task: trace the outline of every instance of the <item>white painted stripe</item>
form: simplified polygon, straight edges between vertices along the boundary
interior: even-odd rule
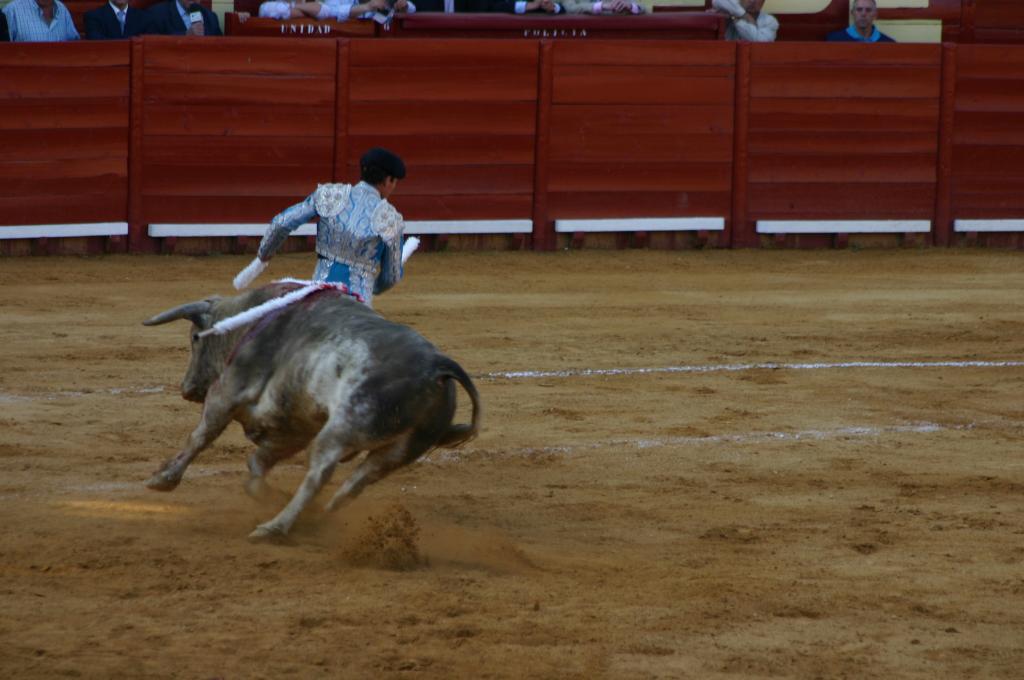
[[[486,373],[478,377],[485,379],[555,378],[650,374],[732,372],[752,370],[818,370],[864,368],[979,368],[1024,367],[1024,361],[965,361],[903,362],[860,361],[856,362],[821,363],[776,363],[772,362],[744,364],[689,365],[643,368],[575,369],[556,371],[515,371]]]
[[[593,219],[561,219],[555,221],[555,230],[562,233],[585,232],[665,231],[719,231],[724,230],[725,221],[723,217],[709,217],[667,218],[639,218]]]
[[[268,227],[267,223],[255,224],[248,223],[198,224],[157,223],[148,225],[148,235],[155,238],[174,237],[210,237],[263,236],[266,232]],[[307,223],[296,229],[291,236],[316,236],[316,225],[312,223]]]
[[[440,234],[495,234],[518,233],[532,233],[534,223],[529,219],[511,219],[507,220],[460,220],[438,221],[405,221],[405,234],[431,235]]]
[[[757,220],[757,232],[767,234],[783,234],[804,233],[811,234],[834,233],[928,233],[931,229],[931,220]]]
[[[896,434],[930,434],[951,431],[969,431],[980,427],[1004,429],[1009,427],[1015,429],[1024,424],[1019,421],[1000,421],[980,424],[972,423],[965,425],[943,425],[930,422],[889,426],[852,426],[829,429],[817,429],[793,431],[771,431],[718,435],[694,436],[679,436],[637,439],[616,439],[572,445],[554,445],[550,446],[490,449],[477,447],[469,447],[450,450],[435,450],[420,459],[421,462],[439,464],[458,461],[472,455],[534,456],[539,455],[564,455],[569,456],[596,450],[611,448],[651,449],[655,448],[691,446],[706,446],[720,444],[755,444],[777,442],[817,441],[834,439],[863,438],[874,438]]]
[[[128,222],[104,222],[102,223],[59,224],[15,226],[0,226],[0,239],[49,238],[99,236],[123,236],[128,234]]]
[[[954,228],[956,232],[1019,232],[1024,231],[1024,219],[958,219],[954,221]]]

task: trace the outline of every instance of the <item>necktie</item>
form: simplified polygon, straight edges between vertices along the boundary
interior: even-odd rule
[[[444,13],[454,13],[455,11],[454,0],[444,0]]]
[[[125,32],[125,19],[126,19],[124,10],[117,10],[117,18],[119,22],[121,30],[121,35],[124,36]]]

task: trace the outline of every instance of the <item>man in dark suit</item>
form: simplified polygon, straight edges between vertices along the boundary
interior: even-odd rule
[[[85,13],[86,38],[91,40],[128,38],[152,32],[150,15],[144,10],[129,6],[129,0],[110,0],[107,4]]]
[[[484,11],[481,0],[412,0],[417,12],[472,13]]]
[[[214,36],[221,36],[222,33],[217,15],[208,9],[191,0],[168,0],[152,6],[148,11],[152,21],[152,32],[165,35]]]
[[[7,21],[6,16],[0,11],[0,42],[4,42],[9,41],[9,34]]]

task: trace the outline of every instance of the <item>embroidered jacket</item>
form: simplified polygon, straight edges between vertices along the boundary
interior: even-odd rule
[[[289,234],[306,222],[318,218],[316,245],[318,260],[312,280],[346,284],[354,292],[362,296],[368,305],[372,305],[372,294],[384,292],[396,284],[403,276],[401,253],[404,226],[402,216],[369,184],[361,182],[354,186],[346,184],[323,184],[302,202],[288,208],[274,217],[260,244],[258,254],[261,259],[269,259],[281,246]]]

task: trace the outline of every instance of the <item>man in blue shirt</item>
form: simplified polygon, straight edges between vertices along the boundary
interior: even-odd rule
[[[895,42],[892,38],[879,31],[874,25],[878,12],[876,0],[855,0],[851,8],[852,24],[847,29],[833,32],[827,35],[826,40],[836,42]]]
[[[80,37],[74,25],[70,10],[59,0],[15,0],[2,9],[7,21],[10,40],[14,42],[55,42],[76,40]]]

